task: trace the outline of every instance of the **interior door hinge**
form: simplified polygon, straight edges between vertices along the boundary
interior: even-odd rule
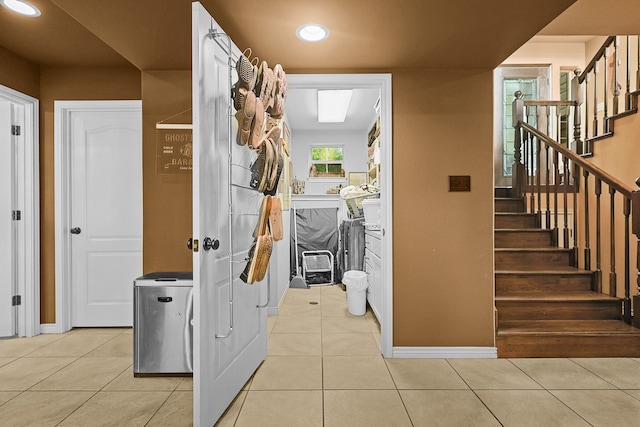
[[[12,219],[15,221],[17,221],[21,220],[21,211],[19,210],[16,210],[12,211]]]
[[[12,125],[11,128],[11,135],[15,136],[19,136],[21,133],[21,127],[18,125]]]
[[[12,306],[17,306],[21,305],[21,295],[16,295],[12,297]]]

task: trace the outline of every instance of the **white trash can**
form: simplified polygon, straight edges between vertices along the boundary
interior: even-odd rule
[[[365,314],[366,310],[366,292],[368,287],[367,276],[365,272],[356,270],[350,270],[344,273],[342,281],[345,285],[346,289],[348,308],[350,314],[360,316]]]

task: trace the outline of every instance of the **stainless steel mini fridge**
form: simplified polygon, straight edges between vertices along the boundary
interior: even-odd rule
[[[134,323],[133,327],[134,343],[134,376],[151,375],[187,375],[193,372],[192,364],[193,332],[192,320],[193,316],[193,277],[191,272],[158,272],[141,276],[134,281]]]

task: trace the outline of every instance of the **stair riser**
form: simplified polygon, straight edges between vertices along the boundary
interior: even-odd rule
[[[506,215],[499,215],[499,214],[495,216],[494,228],[499,229],[519,229],[536,228],[536,214]]]
[[[512,199],[510,200],[495,200],[495,212],[524,212],[524,201],[521,199]]]
[[[511,197],[512,189],[507,187],[498,187],[494,188],[494,197]]]
[[[519,335],[502,336],[498,334],[496,341],[498,352],[498,357],[505,358],[534,357],[561,358],[568,357],[640,357],[640,341],[636,335],[629,336],[611,335],[570,335],[556,334],[543,336]]]
[[[496,300],[496,307],[498,311],[498,318],[499,322],[505,320],[617,320],[621,319],[621,305],[619,301],[597,301],[599,302],[581,301],[545,302],[534,302],[522,301],[520,302]]]
[[[533,252],[503,251],[495,251],[495,270],[521,270],[542,269],[554,267],[572,266],[572,255],[570,251],[537,251]]]
[[[536,232],[500,231],[495,231],[495,248],[536,248],[551,247],[553,242],[551,230],[541,230]]]
[[[496,296],[500,296],[510,292],[551,292],[558,291],[562,292],[571,291],[588,291],[592,290],[592,274],[586,273],[583,275],[565,275],[559,274],[539,275],[517,274],[498,274],[495,275]]]

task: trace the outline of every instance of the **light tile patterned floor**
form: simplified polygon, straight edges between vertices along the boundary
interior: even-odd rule
[[[246,427],[291,426],[363,427],[380,426],[640,426],[640,359],[383,359],[379,352],[379,327],[371,313],[359,317],[348,315],[344,292],[335,285],[308,289],[290,289],[285,296],[279,317],[269,317],[269,348],[267,358],[216,426]],[[78,329],[62,335],[42,335],[32,338],[0,340],[0,426],[189,426],[192,422],[192,380],[188,378],[134,378],[132,372],[132,329]]]

